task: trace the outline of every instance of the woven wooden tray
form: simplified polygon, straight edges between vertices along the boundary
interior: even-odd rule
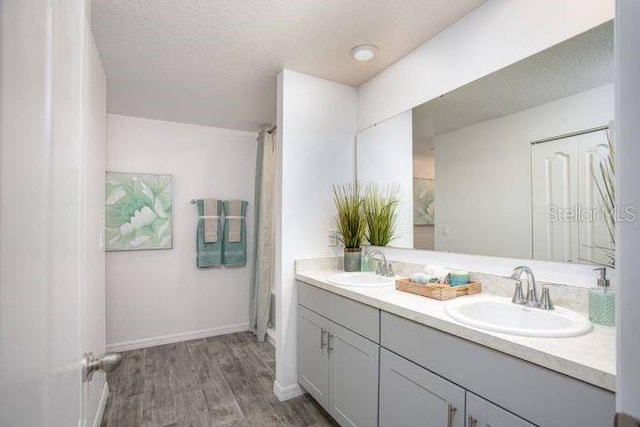
[[[411,282],[409,279],[396,279],[396,289],[402,291],[439,300],[447,300],[466,295],[476,294],[481,292],[481,283],[477,282],[472,282],[466,285],[456,286],[450,286],[447,284],[431,283],[433,284],[422,285]]]

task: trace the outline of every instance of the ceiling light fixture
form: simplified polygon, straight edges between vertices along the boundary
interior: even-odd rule
[[[370,45],[360,45],[353,48],[350,53],[353,58],[358,61],[367,61],[371,60],[377,56],[378,50],[376,46]]]

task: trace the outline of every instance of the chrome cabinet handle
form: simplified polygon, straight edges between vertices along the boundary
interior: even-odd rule
[[[330,352],[334,350],[334,349],[331,345],[331,340],[334,336],[333,334],[329,333],[327,333],[328,338],[327,341],[327,345],[328,353],[332,353]]]
[[[326,332],[324,328],[321,328],[320,345],[320,349],[323,350],[326,345],[327,347],[327,344],[324,339],[325,335]]]
[[[457,411],[457,407],[455,407],[452,403],[448,403],[447,422],[447,427],[453,427],[453,419]]]
[[[469,415],[468,418],[468,423],[467,421],[468,426],[466,427],[477,427],[477,421],[479,420],[475,419],[472,415]]]

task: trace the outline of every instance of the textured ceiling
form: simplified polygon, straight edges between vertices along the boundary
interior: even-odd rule
[[[108,111],[113,113],[239,129],[254,130],[276,121],[276,76],[280,69],[286,68],[354,86],[358,86],[487,0],[93,0],[92,5],[92,28],[108,79]],[[374,44],[380,49],[378,58],[368,63],[355,62],[349,55],[350,48],[363,43]]]
[[[433,136],[465,127],[470,125],[521,111],[613,82],[614,76],[613,22],[609,22],[505,68],[415,108],[414,113],[414,152],[428,155],[433,144]]]

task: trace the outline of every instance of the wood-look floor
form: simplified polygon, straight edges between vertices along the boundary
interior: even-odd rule
[[[281,403],[272,392],[275,367],[274,347],[267,343],[259,343],[252,334],[248,332],[147,348],[123,353],[123,363],[117,371],[109,374],[108,380],[110,392],[101,427],[125,427],[275,426],[332,426],[336,425],[311,397],[306,395]]]

